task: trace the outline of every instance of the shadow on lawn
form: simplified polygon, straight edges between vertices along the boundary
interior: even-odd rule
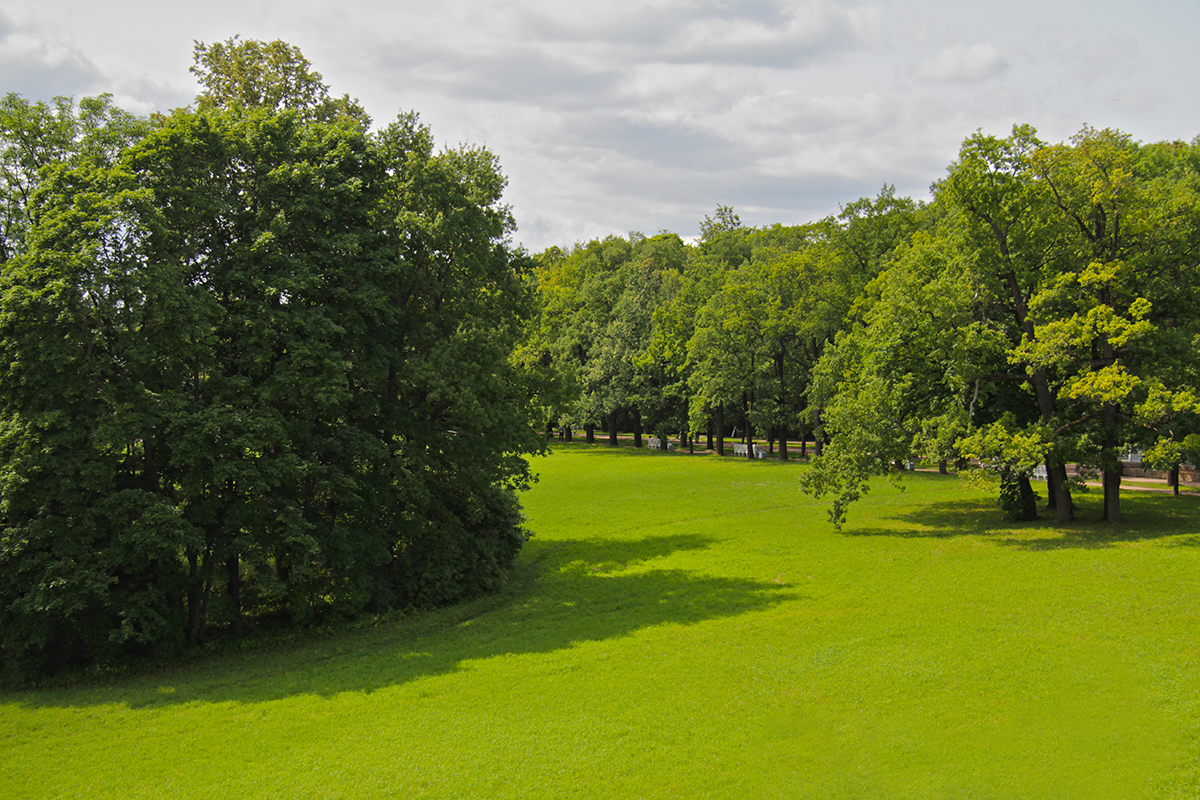
[[[1104,548],[1132,542],[1178,537],[1177,546],[1200,546],[1200,498],[1182,497],[1147,493],[1143,495],[1122,494],[1121,504],[1123,525],[1112,526],[1102,521],[1102,500],[1095,492],[1076,496],[1076,517],[1070,524],[1058,525],[1052,512],[1039,506],[1039,519],[1028,522],[1004,522],[994,500],[977,499],[933,502],[887,517],[897,523],[896,527],[874,527],[854,528],[851,523],[843,531],[845,535],[941,538],[963,536],[984,536],[1006,546],[1035,551],[1081,548]]]
[[[345,692],[370,692],[424,677],[456,672],[467,661],[514,654],[551,653],[574,645],[624,636],[644,628],[664,624],[687,625],[764,609],[797,597],[794,591],[772,582],[712,577],[677,569],[654,569],[647,563],[681,550],[705,549],[715,540],[695,535],[675,535],[624,541],[601,539],[556,543],[531,549],[519,562],[509,589],[499,595],[439,611],[404,616],[364,630],[322,637],[282,647],[279,651],[216,655],[193,665],[88,688],[25,693],[16,700],[30,706],[86,706],[117,702],[136,708],[153,708],[192,702],[263,702],[304,694],[330,697]]]

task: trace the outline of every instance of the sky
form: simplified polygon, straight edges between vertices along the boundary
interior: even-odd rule
[[[1200,0],[1009,0],[1003,3],[938,0],[835,2],[831,0],[608,0],[604,2],[428,0],[213,0],[179,3],[168,0],[0,0],[0,90],[35,100],[110,92],[125,109],[145,114],[188,105],[198,90],[190,68],[194,41],[212,43],[230,38],[284,40],[300,48],[335,94],[356,96],[379,126],[414,109],[443,146],[484,145],[496,154],[509,181],[506,196],[519,226],[513,240],[534,252],[614,234],[672,232],[691,238],[719,205],[731,206],[747,225],[800,224],[838,213],[839,207],[891,184],[899,194],[926,200],[966,137],[977,131],[1006,136],[1014,124],[1032,124],[1046,141],[1065,141],[1085,126],[1119,129],[1139,141],[1192,140],[1199,135]]]

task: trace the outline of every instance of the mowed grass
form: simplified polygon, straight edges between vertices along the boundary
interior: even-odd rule
[[[102,685],[0,696],[0,797],[394,797],[1179,798],[1200,796],[1200,619],[1200,498],[1130,493],[1122,497],[1128,525],[1113,530],[1098,523],[1098,496],[1084,497],[1080,522],[1060,529],[1049,520],[1018,526],[999,522],[993,495],[935,474],[908,474],[904,493],[881,480],[839,533],[830,528],[824,509],[796,489],[802,465],[567,445],[536,464],[542,480],[525,498],[531,539],[504,594],[440,612],[395,617],[368,628],[268,652],[216,657],[197,665]]]

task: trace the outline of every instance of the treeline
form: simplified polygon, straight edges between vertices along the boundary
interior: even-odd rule
[[[1178,473],[1179,464],[1200,456],[1200,407],[1195,392],[1200,371],[1200,140],[1143,145],[1116,131],[1086,128],[1066,144],[1043,143],[1029,126],[1017,126],[1009,137],[971,135],[926,204],[898,198],[891,189],[846,205],[839,215],[809,225],[748,228],[726,207],[704,221],[699,242],[690,246],[674,235],[616,237],[541,253],[535,270],[542,316],[521,357],[543,369],[543,403],[549,420],[578,428],[629,426],[686,438],[736,424],[745,432],[781,440],[780,458],[787,458],[786,438],[815,439],[818,455],[801,485],[816,496],[833,496],[832,519],[840,525],[872,475],[893,474],[905,461],[927,460],[942,466],[976,463],[999,476],[1003,513],[1016,520],[1037,516],[1031,474],[1042,465],[1048,474],[1046,498],[1059,521],[1071,520],[1081,476],[1068,474],[1067,463],[1104,478],[1104,519],[1118,524],[1122,451],[1145,449],[1145,463]]]
[[[215,629],[235,635],[250,623],[299,622],[399,607],[442,604],[498,588],[526,538],[515,493],[531,478],[523,456],[544,446],[532,431],[529,382],[510,357],[535,306],[527,277],[532,261],[508,244],[513,221],[500,196],[505,182],[491,153],[472,146],[436,151],[431,132],[410,114],[374,132],[357,102],[333,98],[301,53],[287,44],[233,41],[197,48],[195,71],[205,89],[191,108],[142,119],[120,112],[105,98],[37,104],[9,94],[0,106],[0,155],[4,168],[0,269],[0,671],[10,681],[143,655],[161,656],[201,644]]]
[[[686,438],[732,427],[785,441],[790,437],[823,439],[824,427],[809,398],[813,369],[836,334],[856,318],[858,298],[892,252],[919,226],[927,210],[887,189],[878,198],[861,200],[845,208],[839,217],[801,226],[744,227],[731,208],[723,207],[703,221],[700,241],[691,247],[675,234],[607,238],[565,251],[553,248],[539,255],[536,271],[542,314],[524,358],[547,367],[553,390],[546,393],[550,415],[559,424],[585,429],[600,424]]]

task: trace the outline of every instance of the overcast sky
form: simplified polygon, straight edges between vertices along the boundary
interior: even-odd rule
[[[745,224],[803,223],[837,212],[839,206],[893,183],[900,193],[922,198],[954,157],[963,138],[977,130],[1004,135],[1017,123],[1033,123],[1044,139],[1060,142],[1086,125],[1120,128],[1142,142],[1194,138],[1199,134],[1200,0],[1017,0],[981,4],[961,0],[773,1],[650,0],[601,2],[442,0],[210,0],[175,4],[165,0],[0,0],[0,89],[35,99],[112,92],[121,106],[140,113],[188,105],[198,88],[189,72],[193,40],[213,42],[231,38],[283,39],[301,48],[335,93],[357,97],[380,125],[404,110],[417,110],[440,142],[484,144],[497,154],[509,179],[508,197],[520,226],[515,239],[533,251],[615,233],[674,231],[690,237],[718,204],[733,206]]]

